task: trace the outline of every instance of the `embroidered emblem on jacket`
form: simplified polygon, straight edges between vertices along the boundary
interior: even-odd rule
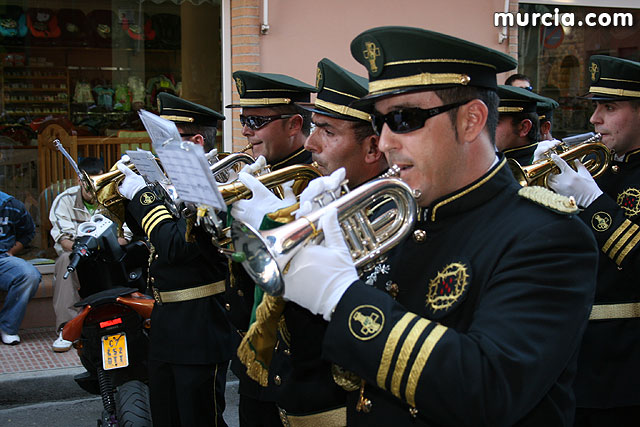
[[[448,265],[441,271],[429,282],[426,305],[435,313],[441,310],[445,312],[451,308],[463,295],[467,289],[469,278],[467,268],[464,264],[455,262]]]
[[[372,272],[367,276],[366,277],[365,283],[368,285],[372,286],[376,282],[378,275],[382,274],[387,275],[385,274],[389,274],[390,269],[390,265],[386,264],[377,264]]]
[[[140,197],[140,203],[143,205],[149,205],[154,202],[156,199],[156,195],[150,192],[144,192]]]
[[[349,328],[352,334],[358,339],[364,341],[372,339],[380,333],[384,324],[384,313],[378,308],[371,305],[362,305],[355,308],[351,313],[349,317]]]
[[[617,200],[617,204],[625,211],[625,216],[630,217],[637,215],[640,211],[640,191],[635,188],[629,188],[624,191],[618,195]]]
[[[591,221],[591,224],[594,229],[601,232],[609,229],[612,223],[612,219],[610,215],[606,212],[601,211],[594,214]]]

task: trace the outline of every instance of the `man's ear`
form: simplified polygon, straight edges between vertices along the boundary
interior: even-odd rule
[[[362,142],[363,149],[365,150],[365,154],[364,161],[369,164],[378,162],[383,155],[383,153],[378,149],[379,136],[374,134],[373,134],[366,137]]]
[[[204,137],[200,134],[197,134],[192,137],[192,142],[196,144],[204,147],[205,143]]]
[[[550,132],[551,126],[551,122],[547,121],[543,123],[542,123],[540,127],[540,131],[541,135],[546,135]]]
[[[532,128],[533,125],[531,120],[527,119],[525,119],[521,121],[519,125],[518,132],[519,137],[523,138],[527,136]]]
[[[293,136],[300,132],[303,126],[304,119],[303,118],[300,114],[296,114],[288,120],[288,126],[289,136]]]
[[[484,129],[488,116],[488,108],[484,102],[479,99],[474,99],[469,102],[459,107],[457,116],[458,134],[463,142],[472,142],[477,138]]]

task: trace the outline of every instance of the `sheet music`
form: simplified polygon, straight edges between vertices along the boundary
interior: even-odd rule
[[[171,121],[162,118],[145,110],[141,110],[138,112],[140,118],[152,141],[152,145],[156,153],[163,145],[172,141],[181,141],[181,136],[175,124]]]
[[[181,200],[209,206],[218,210],[226,210],[226,206],[213,175],[210,170],[202,147],[190,142],[174,142],[166,143],[162,148],[156,150],[165,170],[176,190]]]
[[[152,141],[153,147],[161,161],[164,169],[181,200],[199,204],[203,204],[221,211],[226,210],[226,206],[213,175],[210,170],[202,147],[187,141],[183,142],[175,123],[144,110],[140,110],[139,115]]]
[[[169,181],[160,168],[154,156],[150,151],[139,149],[137,150],[127,150],[126,153],[134,164],[139,174],[143,176],[149,182],[157,182],[164,183]]]

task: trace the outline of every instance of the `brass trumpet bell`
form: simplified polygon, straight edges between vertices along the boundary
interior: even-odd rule
[[[558,168],[551,159],[551,154],[557,154],[573,168],[573,160],[580,160],[592,176],[596,178],[606,171],[612,159],[612,152],[607,146],[600,142],[601,136],[599,133],[594,136],[572,147],[566,145],[560,144],[548,152],[546,158],[527,166],[521,166],[515,159],[508,159],[508,163],[516,180],[523,186],[539,186],[548,187],[548,178],[551,173],[560,173]]]

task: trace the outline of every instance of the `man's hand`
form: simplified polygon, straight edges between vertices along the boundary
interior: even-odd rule
[[[591,175],[583,164],[578,160],[573,161],[578,172],[574,171],[561,157],[556,154],[551,155],[552,160],[560,170],[561,174],[551,174],[548,178],[548,186],[557,193],[566,196],[573,196],[579,206],[586,208],[603,193],[596,183]]]
[[[339,168],[330,175],[313,179],[300,195],[300,207],[295,213],[296,220],[329,203],[334,200],[325,192],[337,192],[340,188],[340,184],[344,181],[346,173],[345,168]],[[322,202],[322,205],[314,200],[314,199],[323,194],[325,195],[318,201]]]
[[[338,222],[336,209],[331,209],[321,217],[318,224],[324,235],[324,245],[311,245],[304,248],[292,259],[288,272],[284,277],[284,299],[292,301],[307,309],[313,313],[322,315],[325,320],[330,321],[334,309],[348,287],[359,278],[349,250],[345,242]]]
[[[545,160],[549,158],[547,154],[549,151],[561,143],[561,141],[556,139],[551,140],[547,140],[539,142],[533,156],[533,161],[534,163],[540,160]]]
[[[143,178],[121,163],[117,163],[118,169],[123,173],[125,177],[119,186],[119,190],[121,195],[129,200],[131,200],[136,193],[146,186],[146,184]]]
[[[59,241],[59,242],[64,251],[71,252],[74,242],[72,239],[64,238]]]
[[[258,229],[265,215],[285,207],[293,205],[296,201],[292,188],[292,181],[282,185],[284,193],[284,199],[280,199],[256,178],[248,173],[240,172],[238,178],[252,193],[252,198],[238,201],[232,204],[231,214],[234,219],[245,222]]]
[[[267,161],[266,163],[266,158],[262,155],[260,155],[254,162],[254,163],[246,165],[242,168],[240,172],[242,172],[246,173],[250,175],[254,175],[259,172],[266,167]]]

